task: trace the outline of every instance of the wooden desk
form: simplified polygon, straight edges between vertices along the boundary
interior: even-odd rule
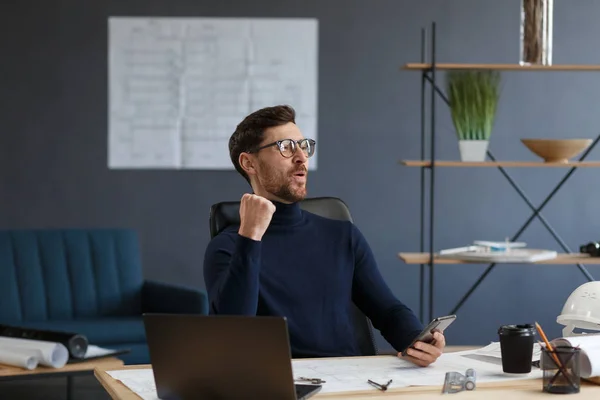
[[[104,370],[99,368],[94,370],[94,374],[98,380],[113,400],[140,400],[141,398],[129,389],[129,388],[119,381],[114,379]],[[152,367],[149,365],[129,365],[121,368],[115,368],[119,370],[130,369],[148,369]]]
[[[96,368],[104,370],[109,370],[122,368],[124,364],[123,361],[115,357],[109,357],[100,359],[67,364],[61,368],[52,368],[39,365],[36,369],[30,370],[18,367],[0,364],[0,381],[23,379],[27,379],[46,377],[70,376],[87,373],[91,374]]]
[[[486,383],[478,384],[477,389],[471,392],[463,392],[454,395],[464,399],[481,399],[484,395],[486,400],[529,399],[549,399],[550,394],[542,392],[542,380],[534,379],[490,384]],[[374,391],[317,394],[312,399],[322,399],[333,400],[344,399],[360,400],[387,399],[406,399],[410,392],[410,399],[427,400],[441,397],[441,385],[428,387],[408,387],[391,389],[386,392]],[[119,381],[115,380],[103,370],[97,368],[94,374],[113,400],[140,400],[141,398],[134,393]],[[582,382],[580,394],[568,395],[569,398],[586,399],[600,399],[600,386],[585,382]],[[151,365],[138,365],[134,366],[127,366],[117,369],[134,369],[151,368]]]
[[[127,366],[116,368],[100,366],[94,370],[94,374],[98,380],[113,400],[140,400],[140,397],[119,381],[114,379],[104,371],[110,370],[135,369],[150,369],[151,365],[130,365],[132,366]],[[473,349],[473,346],[447,346],[445,352],[463,351]],[[320,397],[331,397],[333,394],[321,394]],[[348,397],[348,393],[343,396],[336,395],[337,398]],[[320,395],[316,395],[315,400]],[[365,398],[372,398],[370,397],[362,397]]]
[[[463,392],[452,395],[444,395],[448,398],[455,396],[461,399],[484,399],[489,400],[526,399],[539,399],[544,398],[548,400],[552,395],[542,392],[542,381],[537,379],[496,383],[482,383],[477,385],[477,390],[470,392]],[[327,393],[315,395],[312,399],[336,400],[341,399],[363,400],[384,399],[406,399],[410,392],[410,399],[424,400],[438,398],[442,395],[441,390],[443,385],[424,387],[408,387],[392,389],[382,392],[376,390],[339,393]],[[94,374],[113,400],[140,400],[141,398],[134,393],[119,381],[114,379],[101,368],[95,368]],[[568,395],[567,398],[586,399],[600,399],[600,385],[596,385],[582,381],[580,394]],[[114,369],[150,369],[151,365],[135,365]]]
[[[66,398],[71,400],[73,391],[73,377],[81,375],[92,374],[95,369],[110,370],[121,368],[124,366],[123,361],[115,357],[109,357],[76,363],[67,364],[61,368],[52,368],[43,366],[39,366],[33,370],[29,370],[18,367],[0,364],[0,381],[9,381],[46,378],[63,377],[67,377]]]

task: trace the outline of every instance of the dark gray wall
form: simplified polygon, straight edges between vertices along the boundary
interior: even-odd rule
[[[403,264],[396,256],[399,251],[418,251],[419,170],[398,165],[398,159],[419,157],[419,73],[398,70],[403,63],[419,61],[420,29],[435,19],[438,30],[438,62],[518,62],[519,0],[401,1],[397,0],[223,1],[162,0],[102,1],[48,0],[10,2],[2,7],[4,34],[0,38],[2,56],[0,124],[1,224],[5,228],[123,226],[138,229],[143,246],[144,272],[148,278],[203,287],[202,258],[208,238],[208,208],[214,202],[239,198],[249,188],[235,172],[185,171],[112,171],[107,168],[107,18],[112,15],[317,17],[319,21],[319,168],[309,179],[310,196],[336,195],[347,201],[360,228],[371,243],[382,272],[394,292],[417,312],[419,266]],[[498,159],[535,159],[518,141],[524,137],[594,137],[599,131],[597,97],[600,81],[597,73],[505,73],[503,97],[490,147]],[[497,267],[460,311],[458,321],[446,334],[452,344],[483,344],[495,339],[499,324],[538,320],[553,337],[561,332],[554,320],[568,294],[585,280],[575,266],[541,266],[505,265]],[[463,245],[475,239],[501,240],[515,232],[530,212],[496,169],[438,169],[435,248]],[[600,239],[595,169],[577,171],[544,213],[573,249],[585,241]],[[600,2],[579,0],[573,5],[558,1],[555,7],[554,63],[600,63],[598,47]],[[441,266],[437,269],[435,315],[446,314],[486,266]],[[511,173],[537,205],[566,169],[511,169]],[[444,105],[439,101],[439,157],[456,160],[459,151]],[[537,221],[521,237],[531,245],[560,249]],[[599,275],[600,268],[589,268]]]

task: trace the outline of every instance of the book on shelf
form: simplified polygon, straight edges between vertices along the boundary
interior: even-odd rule
[[[556,251],[540,249],[527,248],[526,243],[520,242],[509,242],[508,240],[504,242],[482,241],[475,241],[473,245],[462,247],[441,250],[438,255],[439,258],[446,259],[452,259],[479,262],[525,263],[530,263],[554,259],[558,255]]]

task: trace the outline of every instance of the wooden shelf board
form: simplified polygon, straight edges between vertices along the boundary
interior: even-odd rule
[[[587,254],[575,253],[571,254],[565,253],[559,253],[555,259],[548,260],[532,263],[533,264],[544,264],[567,265],[580,263],[583,264],[600,264],[600,257],[591,257]],[[406,263],[409,264],[428,264],[430,258],[429,253],[399,253],[398,257]],[[491,262],[476,262],[463,260],[447,259],[441,259],[434,255],[435,264],[488,264]],[[528,264],[526,263],[518,263],[521,264]]]
[[[525,66],[517,64],[472,64],[450,63],[436,63],[436,69],[443,70],[451,70],[462,69],[473,70],[477,69],[482,70],[496,70],[519,71],[600,71],[600,65],[552,65],[548,66],[540,65],[525,65]],[[402,69],[409,70],[424,70],[432,68],[430,63],[406,63]]]
[[[435,162],[435,167],[517,167],[579,167],[600,167],[600,161],[587,161],[579,162],[575,161],[566,163],[553,162],[523,161],[500,161],[494,162],[490,161],[478,162],[448,161],[440,160]],[[427,160],[402,160],[399,162],[403,165],[411,167],[431,167],[431,162]]]

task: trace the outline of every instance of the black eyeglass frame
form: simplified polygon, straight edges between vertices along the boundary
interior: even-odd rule
[[[285,139],[280,140],[246,151],[249,153],[256,153],[261,150],[273,146],[277,146],[281,155],[286,158],[292,157],[296,152],[298,148],[301,148],[302,144],[308,142],[310,148],[315,149],[316,141],[313,139],[306,138],[301,140]],[[289,141],[293,148],[291,156],[284,156],[282,148],[282,143]],[[314,149],[312,154],[307,154],[307,157],[311,158],[314,153]]]

